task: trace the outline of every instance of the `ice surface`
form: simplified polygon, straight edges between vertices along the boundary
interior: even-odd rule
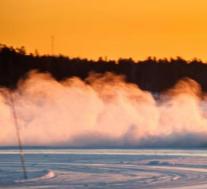
[[[207,189],[207,152],[204,150],[131,150],[121,149],[117,150],[113,149],[86,149],[82,150],[78,149],[63,149],[53,148],[35,149],[29,148],[25,152],[26,165],[29,179],[24,181],[18,155],[18,150],[5,148],[0,150],[0,188],[22,189],[52,188],[75,189],[106,189],[110,188],[121,189],[199,189]]]

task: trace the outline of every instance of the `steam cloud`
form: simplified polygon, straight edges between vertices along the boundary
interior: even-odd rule
[[[140,90],[136,85],[125,82],[123,77],[108,73],[103,75],[99,74],[91,74],[84,82],[76,77],[68,79],[62,82],[57,82],[48,74],[32,72],[25,81],[20,81],[18,89],[13,94],[21,135],[24,145],[61,145],[65,146],[116,147],[147,147],[190,146],[204,146],[207,142],[207,102],[205,97],[202,93],[198,84],[194,81],[189,79],[185,79],[178,82],[174,88],[156,96],[148,92]],[[17,145],[16,133],[11,112],[8,89],[1,88],[0,99],[0,146]]]

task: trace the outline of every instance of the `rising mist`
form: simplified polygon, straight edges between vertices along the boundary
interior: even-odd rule
[[[171,89],[161,94],[152,94],[137,87],[137,85],[125,82],[124,77],[110,73],[102,74],[91,74],[87,79],[83,80],[76,77],[69,78],[61,82],[56,81],[48,74],[38,73],[34,71],[29,74],[27,79],[19,82],[17,91],[9,91],[9,89],[1,89],[0,104],[1,115],[0,120],[1,124],[0,143],[1,146],[17,144],[16,134],[11,111],[11,107],[10,96],[13,95],[19,125],[22,139],[24,145],[54,145],[80,147],[195,147],[207,145],[207,103],[205,95],[201,92],[199,84],[192,80],[187,78],[180,81]]]

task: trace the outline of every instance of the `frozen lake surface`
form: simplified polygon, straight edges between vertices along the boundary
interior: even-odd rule
[[[112,149],[88,149],[44,148],[33,149],[29,148],[25,150],[26,167],[27,169],[29,180],[24,180],[23,178],[17,149],[7,148],[0,148],[0,188],[16,188],[35,189],[39,188],[45,189],[49,188],[76,189],[107,189],[111,188],[120,189],[166,189],[170,188],[177,189],[207,189],[207,151],[203,150],[140,150]]]

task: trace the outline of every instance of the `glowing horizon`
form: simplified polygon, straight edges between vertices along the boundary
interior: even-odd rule
[[[54,52],[74,57],[83,57],[93,59],[100,57],[107,57],[110,59],[117,59],[120,57],[126,58],[131,57],[136,60],[145,58],[149,56],[154,56],[159,58],[180,56],[188,60],[196,57],[205,61],[207,60],[206,50],[207,38],[207,27],[206,25],[207,13],[206,9],[207,5],[207,1],[203,0],[199,0],[195,1],[191,0],[175,0],[171,1],[159,0],[148,0],[144,1],[138,0],[99,0],[98,2],[94,0],[88,0],[84,1],[78,0],[22,0],[18,1],[12,0],[2,0],[0,3],[0,22],[1,26],[0,37],[0,43],[6,44],[16,47],[24,46],[28,51],[34,53],[36,49],[41,54],[51,54],[51,36],[55,36],[54,45]]]

